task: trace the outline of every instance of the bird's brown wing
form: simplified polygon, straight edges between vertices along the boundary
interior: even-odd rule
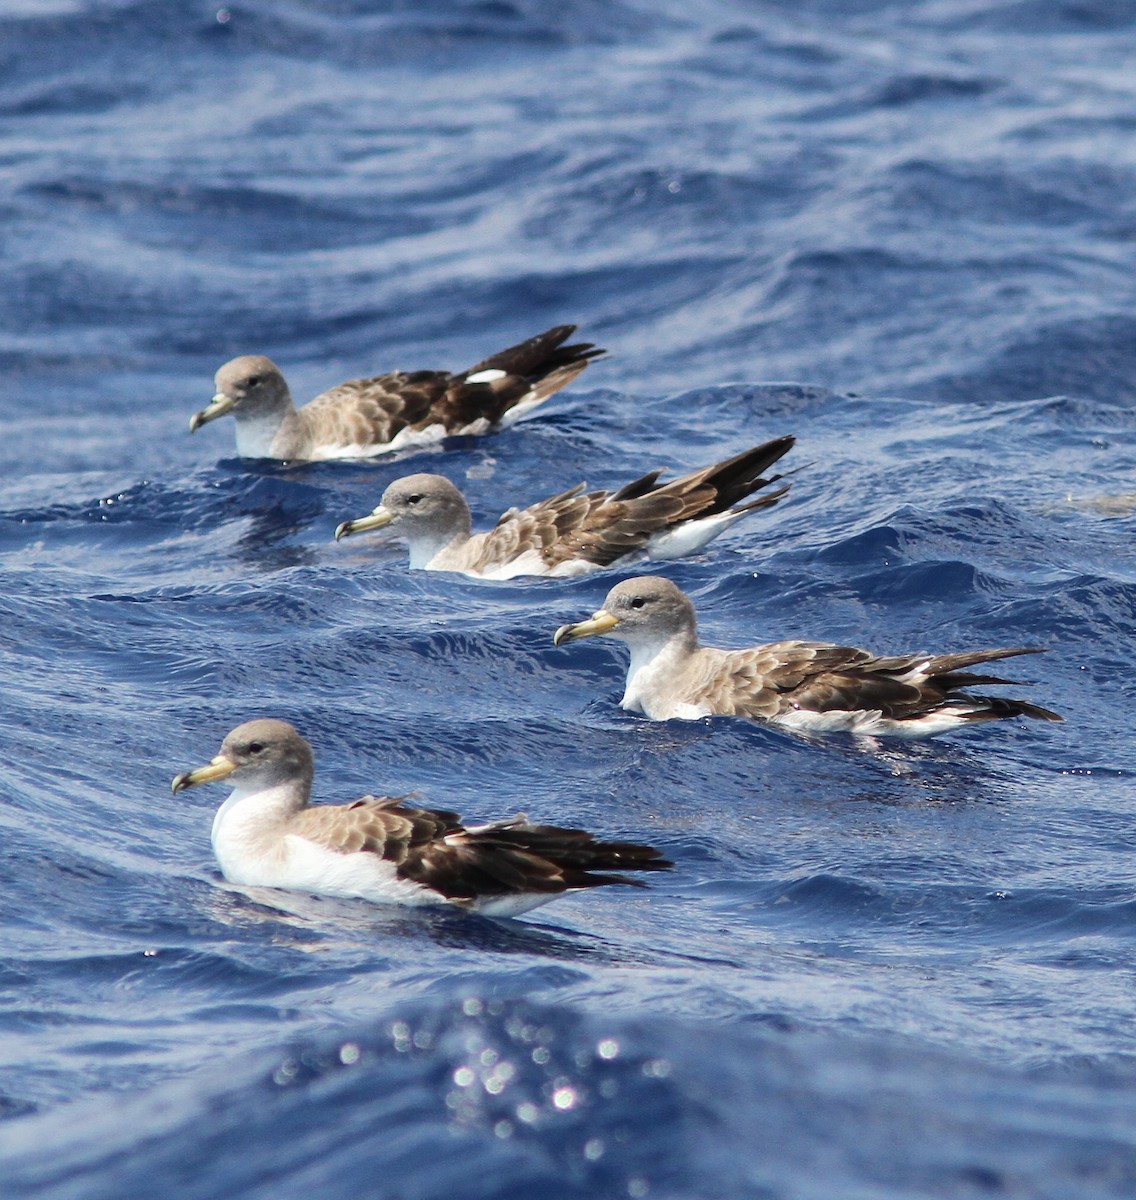
[[[854,670],[873,659],[868,652],[823,643],[787,641],[735,651],[702,650],[692,665],[687,698],[696,703],[704,703],[715,713],[769,720],[794,707],[815,708],[814,700],[833,708],[847,707],[825,681],[836,672]]]
[[[715,711],[767,720],[792,709],[820,712],[843,711],[878,711],[885,717],[900,721],[916,719],[954,700],[988,706],[974,717],[1024,715],[1043,720],[1061,720],[1057,715],[1028,702],[998,697],[971,697],[960,689],[980,684],[1013,682],[995,676],[968,672],[967,667],[1032,651],[1021,648],[975,651],[937,656],[918,654],[880,657],[862,649],[829,644],[789,641],[741,651],[719,652],[722,661],[706,689]],[[901,678],[917,667],[922,668],[914,678]]]
[[[563,345],[575,326],[559,326],[490,357],[464,373],[437,370],[401,371],[346,382],[319,395],[299,412],[314,445],[378,445],[388,443],[403,429],[423,430],[439,424],[449,433],[457,433],[480,421],[495,426],[506,412],[525,397],[543,400],[573,380],[601,350],[587,343]],[[472,383],[468,377],[491,371],[505,372],[500,379]]]
[[[372,378],[348,381],[321,394],[299,411],[314,445],[379,445],[389,443],[403,428],[422,428],[438,422],[432,416],[437,406],[442,403],[455,378],[445,371],[394,372]]]
[[[289,826],[289,832],[305,838],[327,849],[344,854],[368,852],[399,865],[412,853],[462,827],[458,814],[443,810],[420,809],[404,804],[402,798],[365,797],[348,804],[335,806],[322,805],[306,808],[296,815]]]
[[[398,876],[432,889],[453,901],[472,903],[482,897],[526,893],[556,893],[575,888],[634,882],[610,871],[664,869],[672,865],[655,849],[633,843],[601,841],[585,831],[532,824],[522,817],[483,826],[465,827],[455,813],[414,808],[399,799],[366,797],[347,806],[307,808],[297,815],[289,831],[339,853],[371,852],[396,865]]]
[[[762,477],[762,473],[792,448],[795,438],[782,437],[662,485],[658,482],[662,470],[653,470],[615,491],[584,491],[584,484],[524,509],[511,509],[502,516],[496,528],[483,537],[469,569],[480,570],[517,559],[526,551],[537,551],[548,570],[570,561],[580,560],[605,567],[625,556],[645,549],[653,537],[689,520],[719,514],[781,476]],[[774,504],[789,490],[787,486],[742,506],[742,511]]]
[[[624,555],[643,549],[653,534],[667,529],[683,506],[676,497],[649,495],[629,502],[615,501],[607,491],[585,492],[581,485],[524,509],[509,509],[499,520],[495,528],[477,539],[477,548],[467,569],[482,570],[518,559],[527,552],[536,551],[548,571],[568,561],[580,560],[606,567]]]

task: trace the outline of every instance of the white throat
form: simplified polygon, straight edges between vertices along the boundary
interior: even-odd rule
[[[439,532],[434,535],[423,532],[409,542],[410,560],[409,565],[411,569],[460,569],[460,564],[450,562],[455,556],[459,556],[469,541],[469,537],[461,532]]]
[[[244,457],[273,457],[271,450],[273,442],[279,432],[287,414],[279,409],[270,409],[253,412],[241,412],[239,409],[233,413],[236,421],[236,442],[238,455]]]
[[[678,674],[694,647],[684,631],[649,639],[645,638],[627,642],[630,654],[625,691],[621,704],[624,709],[640,712],[659,720],[649,700],[650,694],[665,690],[668,682]]]
[[[224,876],[233,882],[255,884],[260,880],[254,866],[259,869],[280,842],[280,829],[286,820],[304,806],[304,796],[300,782],[292,780],[266,788],[238,785],[217,812],[213,821],[211,838],[214,851]]]

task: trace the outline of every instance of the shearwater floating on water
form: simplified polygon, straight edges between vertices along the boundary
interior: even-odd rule
[[[621,872],[663,870],[673,865],[655,848],[628,842],[606,842],[585,831],[530,823],[524,815],[483,825],[463,825],[455,812],[411,807],[400,798],[365,797],[344,805],[310,805],[315,763],[310,745],[289,723],[273,719],[256,719],[231,730],[210,764],[178,775],[172,782],[173,793],[215,781],[229,780],[234,790],[213,819],[212,844],[224,877],[238,885],[296,890],[313,894],[416,906],[450,904],[491,916],[515,916],[572,891],[616,884],[643,886]]]
[[[752,494],[784,477],[762,475],[795,445],[795,438],[786,435],[666,483],[658,482],[662,471],[657,469],[617,490],[587,492],[585,483],[523,509],[510,508],[491,531],[473,534],[470,509],[462,493],[450,480],[435,474],[415,474],[392,482],[384,493],[381,503],[369,516],[341,523],[335,531],[336,539],[396,524],[398,534],[409,542],[411,568],[452,571],[496,579],[520,576],[576,576],[628,560],[678,558],[695,553],[748,513],[775,505],[789,491],[789,484],[751,500]]]
[[[1012,685],[1013,681],[969,670],[978,664],[1040,651],[1030,648],[987,649],[937,655],[878,656],[866,650],[820,642],[789,640],[733,651],[700,646],[693,603],[671,580],[648,576],[624,580],[611,589],[602,607],[589,619],[560,627],[553,636],[556,645],[602,634],[627,642],[631,654],[622,706],[656,720],[700,718],[715,715],[739,716],[803,731],[833,731],[920,738],[990,720],[1021,716],[1046,721],[1062,721],[1060,715],[1021,699],[971,694],[969,688],[986,685]]]
[[[577,327],[563,324],[500,352],[460,373],[441,370],[399,371],[339,384],[297,410],[282,372],[270,359],[257,355],[237,357],[219,368],[215,378],[216,393],[209,406],[192,417],[190,431],[227,414],[234,415],[238,455],[285,460],[319,460],[368,457],[405,448],[437,442],[447,436],[489,433],[512,424],[572,381],[603,351],[590,343],[564,344]]]

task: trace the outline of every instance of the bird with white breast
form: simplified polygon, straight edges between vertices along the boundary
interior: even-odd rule
[[[213,818],[212,845],[224,877],[237,885],[287,889],[313,894],[415,906],[450,905],[496,917],[513,917],[573,891],[608,885],[643,885],[622,872],[665,870],[673,865],[655,848],[630,842],[602,841],[586,831],[531,823],[524,815],[483,825],[463,825],[455,812],[411,807],[401,798],[365,797],[344,805],[310,805],[314,763],[311,747],[292,725],[277,719],[254,719],[228,733],[217,756],[205,766],[178,775],[172,782],[173,793],[212,782],[228,781],[234,790]]]

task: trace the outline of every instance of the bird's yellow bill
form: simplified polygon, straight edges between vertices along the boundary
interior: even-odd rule
[[[236,764],[229,758],[218,755],[207,765],[188,772],[184,772],[175,777],[171,784],[172,792],[176,794],[185,789],[225,779],[236,769]]]
[[[236,405],[237,399],[218,392],[213,398],[209,406],[193,415],[190,422],[190,433],[195,432],[199,427],[228,413]]]
[[[335,531],[335,540],[339,541],[344,537],[385,527],[393,522],[396,518],[396,513],[380,505],[370,515],[358,519],[345,521],[338,525]]]
[[[561,626],[554,635],[554,644],[559,645],[563,643],[600,635],[608,633],[620,623],[618,618],[607,611],[600,609],[592,617],[578,623]]]

